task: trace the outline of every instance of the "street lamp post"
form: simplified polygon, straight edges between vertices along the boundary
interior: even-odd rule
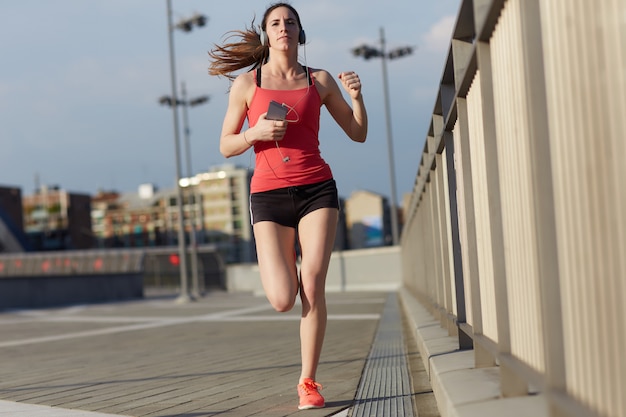
[[[182,98],[174,100],[171,96],[163,96],[159,98],[159,104],[171,107],[183,106],[183,126],[186,160],[186,174],[188,178],[187,182],[181,181],[181,187],[189,187],[196,186],[190,181],[193,173],[191,159],[190,130],[189,125],[188,112],[187,108],[197,106],[208,102],[210,97],[206,95],[196,97],[188,101],[185,83],[181,82],[181,94]],[[190,235],[191,257],[191,265],[193,289],[192,295],[196,297],[200,297],[200,292],[198,279],[197,256],[197,246],[195,230],[195,209],[192,208],[190,215],[190,222],[191,228]],[[195,200],[197,200],[193,194],[194,206],[196,205]]]
[[[176,301],[183,303],[191,300],[189,293],[187,277],[186,246],[184,228],[183,198],[180,183],[181,174],[180,151],[179,127],[177,105],[172,106],[175,151],[176,187],[178,223],[178,245],[181,293]],[[177,103],[176,88],[176,82],[175,59],[173,35],[174,29],[172,18],[172,13],[171,0],[166,0],[167,9],[168,35],[170,68],[171,90],[172,103]],[[184,20],[178,23],[175,27],[187,32],[190,31],[193,25],[202,26],[206,23],[206,19],[203,15],[196,14],[190,19]]]
[[[183,111],[183,127],[185,142],[187,176],[190,180],[193,174],[191,159],[190,132],[188,116],[188,107],[194,107],[205,103],[209,100],[209,96],[204,95],[188,100],[184,81],[181,84],[181,91],[182,99],[175,104],[182,105]],[[198,258],[196,232],[196,221],[195,208],[197,204],[197,194],[192,192],[188,197],[192,197],[193,205],[190,214],[190,235],[191,257],[191,265],[193,289],[192,294],[196,297],[200,297],[201,293],[199,285],[198,268]],[[195,184],[188,183],[189,190],[194,190],[190,187],[195,187]]]
[[[352,50],[353,55],[362,57],[367,60],[374,58],[381,58],[382,64],[384,103],[385,109],[389,170],[390,171],[391,203],[392,241],[395,246],[399,241],[399,226],[396,206],[397,202],[395,172],[395,167],[393,147],[389,93],[387,69],[387,59],[394,59],[413,53],[413,47],[408,46],[400,48],[387,52],[384,30],[381,26],[380,31],[380,49],[365,44]]]

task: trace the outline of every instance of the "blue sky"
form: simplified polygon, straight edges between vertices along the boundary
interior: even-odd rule
[[[36,184],[55,185],[72,192],[95,194],[99,189],[133,193],[143,183],[154,183],[160,188],[173,188],[176,179],[172,111],[158,104],[158,97],[170,94],[166,0],[0,0],[0,186],[18,186],[26,196],[33,193]],[[332,75],[350,69],[360,73],[370,124],[366,144],[351,143],[323,109],[320,137],[323,157],[331,164],[342,198],[357,190],[370,190],[390,197],[389,172],[381,63],[379,59],[367,61],[352,56],[351,49],[362,44],[378,45],[380,27],[384,28],[389,49],[406,46],[417,47],[412,55],[388,62],[389,88],[398,198],[412,189],[460,0],[394,0],[367,2],[361,0],[319,1],[294,0],[290,3],[298,9],[307,35],[307,45],[300,52],[310,66],[327,69]],[[227,100],[228,80],[207,75],[208,52],[229,30],[244,29],[256,15],[258,21],[269,1],[233,0],[226,2],[191,0],[172,0],[175,21],[198,12],[209,17],[208,24],[189,33],[174,32],[178,84],[184,81],[190,98],[209,94],[209,103],[189,109],[193,174],[227,162],[246,167],[254,165],[250,153],[227,160],[219,154],[218,142]]]

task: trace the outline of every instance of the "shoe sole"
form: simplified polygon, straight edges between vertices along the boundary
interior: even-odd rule
[[[298,409],[300,410],[315,409],[324,408],[325,406],[325,404],[320,406],[311,405],[299,406]]]

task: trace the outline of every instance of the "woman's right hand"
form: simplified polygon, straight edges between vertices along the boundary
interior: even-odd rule
[[[268,113],[264,113],[259,116],[259,118],[254,128],[254,137],[255,141],[278,141],[282,140],[285,134],[287,128],[288,122],[285,121],[271,120],[265,118]]]

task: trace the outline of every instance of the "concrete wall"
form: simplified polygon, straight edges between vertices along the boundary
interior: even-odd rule
[[[401,286],[402,275],[399,246],[333,252],[329,268],[326,287],[328,292],[351,291],[395,291]],[[263,294],[263,289],[261,284],[258,265],[254,264],[240,264],[228,266],[226,274],[226,287],[229,292],[251,292],[257,294]]]

